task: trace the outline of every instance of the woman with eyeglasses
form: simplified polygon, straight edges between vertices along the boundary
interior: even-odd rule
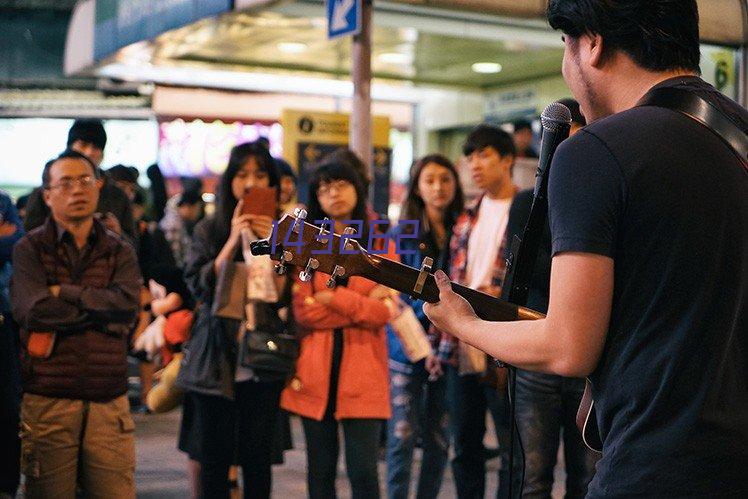
[[[292,305],[299,332],[301,350],[294,375],[281,396],[281,407],[301,416],[307,445],[307,479],[309,496],[314,499],[335,497],[335,482],[339,452],[338,429],[342,426],[347,474],[354,499],[379,497],[377,459],[381,424],[390,417],[386,343],[384,327],[390,317],[390,310],[385,302],[391,291],[359,276],[342,280],[331,290],[326,285],[329,275],[316,271],[309,282],[295,281],[292,292]],[[365,197],[361,179],[354,169],[340,162],[330,162],[319,166],[310,179],[307,221],[314,223],[325,218],[330,219],[336,233],[341,234],[348,225],[355,225],[363,246],[367,246],[369,222],[364,201]],[[394,251],[390,251],[386,258],[395,259]]]
[[[178,448],[199,464],[199,497],[229,498],[229,466],[236,461],[242,467],[244,498],[269,498],[271,490],[271,464],[275,431],[279,410],[279,397],[289,373],[265,371],[245,366],[241,345],[247,334],[279,327],[284,308],[290,303],[290,282],[285,276],[274,278],[279,299],[276,303],[253,302],[255,329],[251,330],[249,323],[214,315],[213,304],[217,278],[230,262],[242,260],[242,239],[248,230],[259,238],[269,237],[273,222],[268,215],[242,214],[243,197],[255,187],[278,187],[279,178],[274,161],[265,147],[253,142],[235,146],[231,151],[227,168],[221,177],[218,189],[215,215],[198,223],[194,230],[194,241],[187,259],[186,278],[193,292],[202,304],[197,310],[191,338],[183,348],[184,358],[176,384],[186,390]],[[240,307],[244,304],[245,296],[240,296]]]

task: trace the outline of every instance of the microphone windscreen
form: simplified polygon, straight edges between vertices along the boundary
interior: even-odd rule
[[[541,123],[543,128],[547,130],[554,131],[561,126],[568,126],[571,122],[571,113],[567,106],[558,102],[555,102],[548,105],[541,114]]]

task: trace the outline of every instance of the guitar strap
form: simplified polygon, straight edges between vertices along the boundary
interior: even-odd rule
[[[680,88],[667,87],[650,90],[636,106],[651,106],[669,109],[689,117],[711,131],[730,147],[741,163],[744,169],[748,172],[748,135],[743,131],[722,112],[713,105],[695,93]]]

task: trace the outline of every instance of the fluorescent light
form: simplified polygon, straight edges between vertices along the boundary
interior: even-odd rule
[[[282,42],[277,44],[277,48],[282,52],[292,54],[297,54],[305,52],[308,48],[307,44],[299,42]]]
[[[485,74],[492,74],[499,73],[502,69],[502,65],[498,63],[488,62],[477,62],[472,64],[471,68],[473,72]]]
[[[413,58],[411,55],[397,52],[392,52],[390,53],[383,53],[378,55],[377,58],[380,62],[388,64],[404,65],[413,63]]]

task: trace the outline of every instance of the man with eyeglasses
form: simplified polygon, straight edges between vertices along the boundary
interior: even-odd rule
[[[141,279],[134,248],[106,228],[103,222],[94,216],[101,188],[94,164],[84,154],[68,150],[46,165],[43,174],[43,196],[52,213],[45,223],[25,236],[16,244],[13,254],[14,273],[11,284],[12,313],[21,328],[21,352],[23,395],[21,411],[22,467],[27,497],[75,497],[78,484],[85,496],[127,498],[135,497],[134,476],[135,456],[132,420],[126,395],[126,359],[128,331],[137,317]]]
[[[103,175],[101,179],[100,195],[96,210],[107,228],[120,235],[125,234],[130,237],[135,237],[135,226],[129,199],[124,191]],[[98,169],[103,159],[107,136],[101,120],[91,119],[77,119],[69,130],[66,146],[69,150],[76,151],[86,156]],[[25,229],[29,231],[43,224],[49,214],[49,209],[43,199],[43,188],[37,188],[31,193],[27,205],[27,212],[24,222]]]

